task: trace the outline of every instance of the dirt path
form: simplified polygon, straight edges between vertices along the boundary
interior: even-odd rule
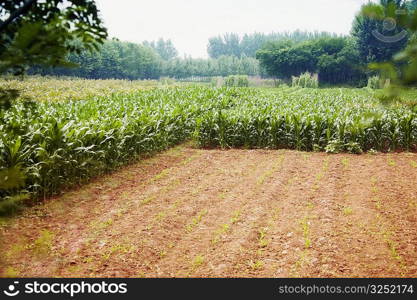
[[[335,155],[291,151],[241,150],[202,150],[179,146],[155,157],[125,168],[115,173],[93,181],[84,187],[46,201],[41,205],[26,210],[24,214],[5,221],[0,227],[0,272],[1,276],[116,277],[402,277],[417,277],[417,154]]]

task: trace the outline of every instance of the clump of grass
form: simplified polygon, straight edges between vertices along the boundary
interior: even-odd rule
[[[305,72],[298,77],[294,76],[292,78],[292,87],[311,88],[318,88],[319,84],[318,74],[312,74],[308,72]]]

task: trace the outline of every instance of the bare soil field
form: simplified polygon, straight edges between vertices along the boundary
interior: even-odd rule
[[[362,155],[311,153],[283,150],[202,150],[182,145],[98,179],[79,189],[70,191],[25,210],[23,214],[4,221],[0,228],[0,272],[1,276],[44,277],[417,277],[417,153],[366,154]]]

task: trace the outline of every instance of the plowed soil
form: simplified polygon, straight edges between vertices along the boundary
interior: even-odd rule
[[[22,214],[6,220],[0,228],[0,275],[14,277],[198,277],[417,277],[417,154],[406,153],[362,155],[310,153],[282,150],[202,150],[183,145],[98,179],[79,189],[70,191],[28,209]]]

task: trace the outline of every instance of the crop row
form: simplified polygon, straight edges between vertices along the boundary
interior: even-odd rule
[[[417,113],[403,107],[389,109],[379,106],[370,91],[342,89],[319,90],[284,88],[275,90],[237,89],[214,89],[202,87],[185,87],[147,90],[124,94],[115,94],[74,101],[34,102],[20,101],[10,109],[0,111],[0,189],[0,202],[23,190],[33,195],[47,196],[56,193],[64,187],[82,183],[87,179],[114,169],[132,160],[166,149],[191,137],[202,147],[286,148],[304,150],[328,150],[330,145],[339,151],[372,149],[379,150],[415,149],[417,137]],[[25,180],[13,182],[12,174],[25,173]],[[21,184],[18,188],[7,188],[8,180],[11,187]]]
[[[219,147],[268,148],[275,149],[284,148],[310,151],[315,150],[326,150],[330,152],[348,151],[359,152],[371,149],[381,151],[406,150],[415,150],[417,145],[417,112],[405,107],[393,107],[388,109],[379,105],[370,92],[365,90],[339,89],[320,90],[300,89],[283,89],[273,92],[268,91],[260,92],[249,91],[246,95],[237,99],[226,109],[209,111],[198,119],[194,136],[202,147]]]

